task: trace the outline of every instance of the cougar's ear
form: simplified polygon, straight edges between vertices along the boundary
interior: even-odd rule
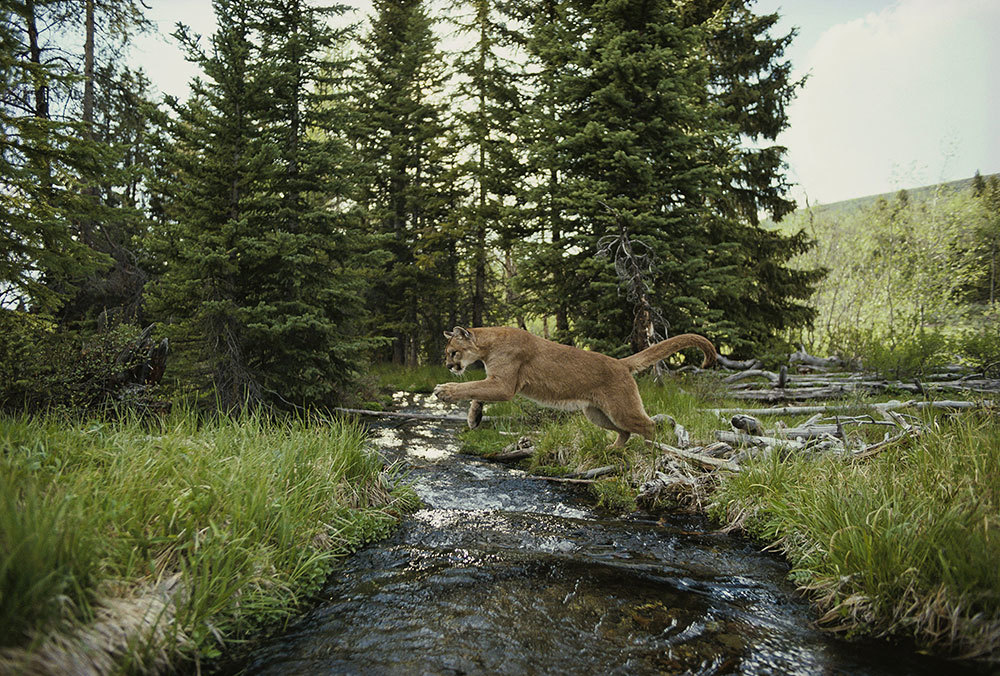
[[[453,337],[458,337],[471,342],[474,342],[474,338],[470,331],[460,326],[455,326],[452,332],[445,332],[445,335],[450,338]]]
[[[443,334],[445,338],[450,339],[456,334],[452,331],[443,331]]]

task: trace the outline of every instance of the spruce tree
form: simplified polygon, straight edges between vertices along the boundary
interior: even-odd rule
[[[37,312],[50,313],[58,309],[73,290],[71,281],[107,265],[107,259],[94,252],[80,237],[75,225],[91,208],[81,196],[77,186],[98,176],[101,166],[99,150],[83,139],[79,125],[52,113],[53,104],[64,101],[73,83],[73,72],[58,52],[58,36],[50,30],[61,3],[38,0],[31,2],[3,2],[0,6],[0,77],[3,86],[0,101],[0,127],[4,136],[0,146],[0,200],[3,204],[0,231],[0,298],[5,306],[19,305]]]
[[[533,106],[534,125],[547,133],[537,135],[532,154],[542,162],[538,183],[552,186],[543,198],[551,203],[548,215],[534,202],[551,232],[537,254],[528,284],[541,297],[559,297],[567,303],[571,333],[600,349],[616,353],[639,349],[670,332],[694,330],[705,333],[728,349],[747,350],[766,342],[780,329],[809,321],[809,309],[797,301],[807,298],[816,273],[790,271],[784,263],[807,244],[802,236],[790,238],[759,228],[755,210],[765,208],[779,216],[790,208],[783,196],[784,184],[771,161],[781,152],[771,149],[761,158],[740,146],[742,135],[768,135],[783,126],[783,97],[790,96],[789,84],[752,93],[741,90],[780,56],[780,49],[756,44],[757,60],[724,70],[713,52],[722,22],[716,12],[704,21],[691,19],[691,10],[704,3],[606,1],[593,3],[551,2],[551,18],[537,22],[529,48],[539,64],[539,97],[545,104]],[[651,266],[643,281],[664,325],[654,326],[649,313],[639,316],[625,297],[629,284],[616,272],[613,259],[596,255],[611,238],[623,236],[643,250]],[[737,54],[740,40],[760,34],[762,24],[753,23],[739,39],[731,37],[730,54]],[[752,14],[733,13],[730,26],[751,21]],[[780,118],[766,126],[762,110]]]
[[[208,375],[220,404],[229,409],[259,402],[281,405],[329,404],[352,373],[368,343],[355,333],[360,311],[359,267],[365,262],[351,215],[332,207],[327,188],[343,153],[321,127],[326,113],[315,95],[317,78],[326,72],[319,58],[334,37],[324,26],[323,13],[297,1],[256,3],[243,0],[215,0],[218,28],[208,53],[200,50],[194,37],[182,29],[178,35],[207,77],[194,83],[192,99],[177,107],[173,147],[166,155],[162,190],[166,220],[161,227],[162,278],[154,287],[157,313],[171,324],[178,343],[191,347],[196,362]]]
[[[468,47],[458,52],[455,59],[456,82],[452,106],[456,120],[455,136],[464,157],[457,169],[462,183],[468,185],[468,199],[459,213],[463,250],[469,263],[471,282],[468,323],[474,326],[483,326],[487,316],[497,319],[502,301],[495,290],[498,285],[492,281],[495,265],[489,264],[494,250],[502,252],[506,261],[512,260],[512,251],[522,232],[516,221],[514,203],[524,174],[516,125],[522,106],[520,65],[513,60],[519,37],[505,3],[494,0],[464,0],[452,6],[452,21],[459,35],[466,39]]]
[[[423,0],[375,0],[370,27],[361,42],[354,134],[363,170],[359,199],[366,209],[369,227],[389,257],[368,296],[368,306],[373,316],[373,331],[392,340],[390,350],[382,355],[397,363],[416,364],[423,354],[437,354],[442,341],[441,332],[456,312],[458,263],[456,223],[448,218],[458,203],[461,188],[454,180],[454,152],[447,147],[442,94],[446,72]]]

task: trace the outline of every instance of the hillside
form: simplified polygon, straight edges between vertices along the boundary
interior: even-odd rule
[[[827,204],[817,204],[810,207],[813,217],[826,217],[837,216],[844,217],[877,203],[879,199],[891,200],[899,191],[860,197]],[[929,185],[906,190],[911,201],[918,203],[932,199],[935,195],[939,196],[955,194],[969,188],[972,183],[973,177],[949,182]],[[783,222],[790,221],[800,225],[802,221],[798,217],[805,213],[807,209],[801,208],[785,218]],[[990,175],[983,175],[983,180],[988,179]],[[768,221],[765,225],[772,224]]]

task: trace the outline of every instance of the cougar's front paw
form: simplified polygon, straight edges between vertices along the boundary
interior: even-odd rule
[[[433,389],[433,394],[438,398],[446,402],[456,402],[460,400],[460,398],[455,390],[456,386],[456,383],[443,383],[438,385]]]

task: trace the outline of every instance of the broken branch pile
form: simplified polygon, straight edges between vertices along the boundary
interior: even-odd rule
[[[837,357],[820,358],[810,355],[801,348],[789,356],[789,364],[783,366],[776,372],[760,368],[761,363],[758,359],[739,362],[720,358],[719,363],[726,369],[736,371],[723,379],[732,398],[768,402],[835,398],[858,392],[870,393],[902,392],[924,396],[942,393],[1000,393],[1000,378],[992,378],[983,373],[964,372],[963,367],[950,367],[938,372],[926,374],[909,382],[880,378],[870,373],[845,369],[851,366]]]

